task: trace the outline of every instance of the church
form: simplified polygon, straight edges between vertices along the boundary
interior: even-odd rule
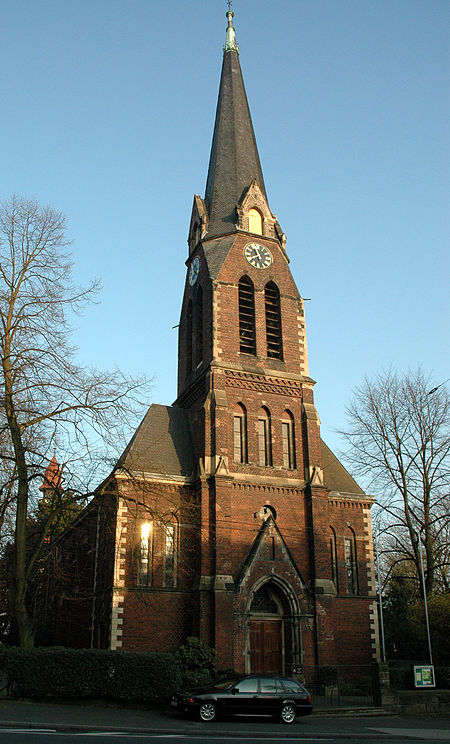
[[[189,232],[186,276],[179,328],[177,397],[172,406],[152,404],[116,466],[60,547],[62,561],[70,555],[66,570],[78,570],[78,600],[65,596],[55,610],[56,644],[130,650],[173,650],[192,634],[217,649],[217,670],[295,674],[303,667],[342,664],[371,664],[379,661],[378,628],[370,512],[373,499],[365,494],[321,438],[319,416],[314,404],[314,381],[309,374],[304,303],[290,271],[286,237],[269,203],[240,65],[232,12],[229,8],[216,116],[204,197],[194,195]]]

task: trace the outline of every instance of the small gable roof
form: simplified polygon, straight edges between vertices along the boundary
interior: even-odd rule
[[[162,476],[191,477],[197,473],[197,460],[190,422],[189,412],[181,408],[156,404],[152,404],[118,462],[115,469],[125,469],[135,473],[148,473],[157,474]]]
[[[336,456],[322,440],[322,463],[324,478],[324,486],[331,491],[364,496],[365,492],[360,487],[346,469],[341,463]]]

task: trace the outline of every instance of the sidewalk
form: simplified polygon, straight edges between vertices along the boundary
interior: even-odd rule
[[[170,709],[155,710],[142,707],[132,707],[102,704],[41,703],[3,699],[0,703],[0,728],[40,728],[61,731],[118,731],[126,733],[191,734],[208,731],[212,739],[225,734],[232,737],[251,734],[252,739],[269,735],[287,738],[298,738],[299,734],[327,738],[366,738],[370,740],[386,740],[399,735],[425,740],[435,739],[450,742],[450,720],[402,717],[374,710],[370,716],[355,715],[358,711],[349,711],[345,714],[322,713],[298,719],[291,727],[265,719],[241,718],[222,720],[212,724],[206,724],[193,720],[186,720]]]

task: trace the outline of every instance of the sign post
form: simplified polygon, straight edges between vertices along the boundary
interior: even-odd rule
[[[419,666],[414,666],[414,682],[415,688],[428,688],[435,687],[434,669],[434,665],[423,665]]]

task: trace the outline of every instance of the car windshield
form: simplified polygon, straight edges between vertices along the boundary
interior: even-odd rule
[[[220,681],[215,684],[215,687],[221,689],[226,689],[231,688],[235,686],[239,680],[235,678],[231,679],[230,678],[226,678],[226,679]]]

